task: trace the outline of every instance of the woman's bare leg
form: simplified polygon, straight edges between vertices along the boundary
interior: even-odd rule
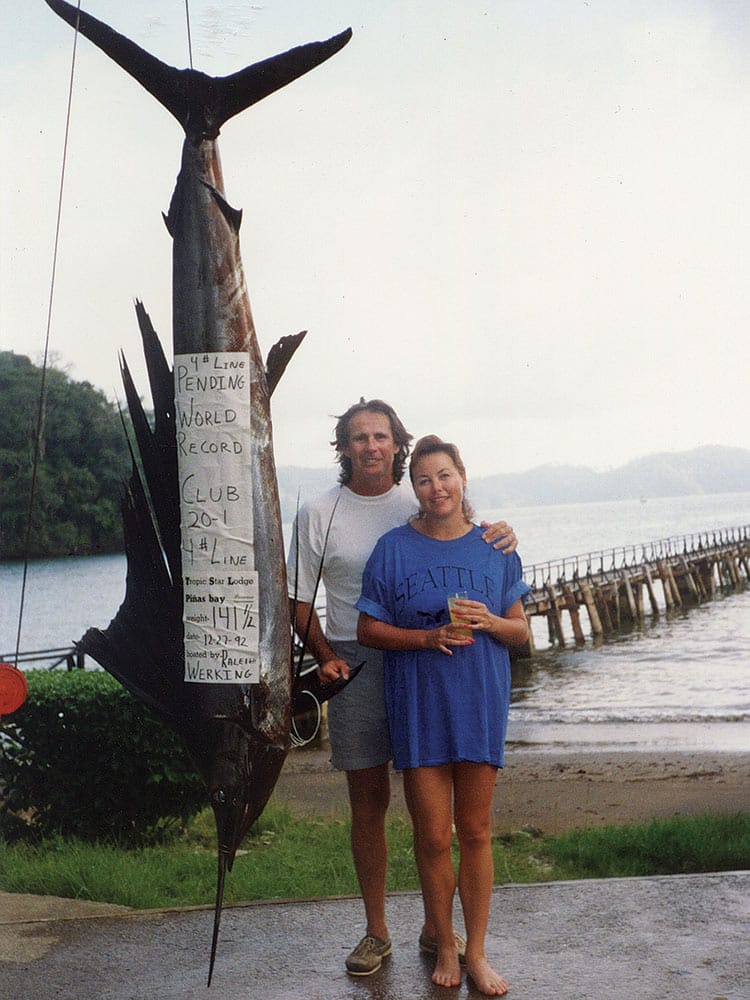
[[[407,802],[413,822],[415,855],[424,899],[425,912],[434,924],[435,935],[438,942],[438,955],[432,979],[439,986],[459,986],[461,981],[461,973],[452,920],[456,881],[450,851],[452,836],[452,769],[450,765],[443,766],[409,769],[404,771],[404,783]]]
[[[453,765],[455,822],[460,849],[460,859],[458,884],[467,934],[466,969],[479,990],[487,996],[504,996],[508,990],[508,983],[492,969],[485,956],[485,941],[494,876],[494,869],[491,845],[492,805],[497,769],[491,765],[463,762]]]

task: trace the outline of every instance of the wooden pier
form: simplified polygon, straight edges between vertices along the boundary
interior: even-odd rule
[[[569,642],[579,645],[587,641],[581,617],[585,608],[591,638],[595,639],[609,635],[620,629],[643,623],[646,619],[712,599],[719,592],[743,589],[750,580],[750,524],[741,527],[672,537],[648,543],[598,551],[525,567],[524,578],[532,589],[524,605],[531,632],[532,618],[543,616],[546,620],[550,644],[563,648]],[[528,647],[514,652],[516,656],[531,656],[536,648],[531,633]]]
[[[49,670],[63,667],[68,671],[85,668],[85,656],[74,647],[69,646],[39,650],[19,652],[17,657],[15,652],[0,653],[0,662],[11,663],[19,667],[31,664]]]
[[[713,598],[717,593],[744,589],[750,581],[750,524],[741,527],[671,537],[642,544],[602,550],[531,565],[524,568],[524,578],[532,589],[524,606],[530,627],[534,618],[545,617],[551,646],[564,647],[570,643],[581,645],[589,638],[598,640],[619,630]],[[86,667],[84,656],[72,646],[18,654],[18,665],[31,663],[51,669],[63,667],[69,670]],[[533,655],[536,646],[532,632],[528,646],[510,651],[513,658]],[[305,656],[302,672],[314,669],[315,663],[311,656]],[[0,654],[0,660],[15,663],[15,654]],[[322,600],[317,608],[321,620],[326,618]],[[584,624],[588,619],[588,637]]]

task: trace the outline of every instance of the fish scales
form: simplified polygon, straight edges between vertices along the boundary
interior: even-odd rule
[[[253,492],[253,536],[256,566],[264,568],[259,580],[260,659],[261,682],[250,694],[253,729],[281,749],[288,750],[291,719],[291,675],[289,651],[290,628],[283,541],[273,447],[272,426],[265,371],[252,316],[239,245],[240,212],[230,207],[226,199],[218,148],[215,139],[187,139],[183,143],[181,167],[166,223],[173,240],[173,343],[175,356],[221,352],[242,352],[248,356],[252,432],[248,441]],[[220,702],[237,697],[220,686],[215,698]]]

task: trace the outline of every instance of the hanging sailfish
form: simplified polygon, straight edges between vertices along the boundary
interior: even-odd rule
[[[145,352],[155,416],[153,429],[147,421],[124,359],[120,362],[138,450],[123,506],[127,580],[125,600],[107,630],[90,629],[78,645],[155,711],[182,737],[207,787],[217,826],[218,872],[214,925],[208,980],[210,985],[215,960],[225,875],[243,838],[268,801],[288,751],[294,702],[303,684],[292,671],[290,629],[280,512],[273,453],[269,398],[303,334],[281,339],[263,365],[255,333],[239,250],[240,213],[226,202],[216,139],[225,121],[325,61],[348,43],[350,29],[326,41],[306,44],[220,79],[166,65],[106,25],[62,0],[46,0],[49,6],[133,76],[177,118],[185,132],[181,168],[165,223],[173,240],[173,374],[141,302],[135,306]]]

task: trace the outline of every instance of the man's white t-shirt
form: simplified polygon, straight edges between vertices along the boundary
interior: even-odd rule
[[[388,531],[407,522],[418,510],[411,488],[395,485],[386,493],[375,496],[363,496],[355,493],[345,486],[337,486],[301,507],[293,528],[287,567],[289,597],[308,603],[312,602],[319,568],[325,551],[321,581],[325,589],[326,605],[325,633],[329,642],[355,641],[359,613],[354,605],[360,596],[363,569],[378,539]],[[299,537],[299,560],[296,552]]]

